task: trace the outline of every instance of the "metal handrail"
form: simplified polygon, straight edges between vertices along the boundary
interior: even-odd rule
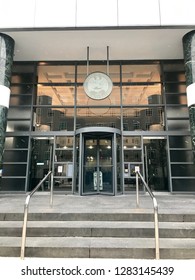
[[[50,175],[51,175],[51,179],[50,194],[50,205],[52,208],[53,202],[53,180],[52,175],[53,177],[52,171],[49,171],[45,176],[31,192],[27,195],[24,206],[24,217],[22,233],[21,253],[20,255],[21,259],[24,259],[25,255],[26,236],[27,225],[28,215],[28,211],[29,207],[30,199],[34,194],[41,186]]]
[[[136,205],[137,203],[137,207],[139,207],[139,193],[138,180],[138,176],[140,177],[149,194],[153,201],[154,211],[154,218],[155,236],[155,253],[157,261],[159,258],[160,260],[160,250],[159,237],[159,233],[158,216],[158,206],[157,201],[153,193],[145,181],[143,177],[138,170],[135,171],[136,175],[136,194],[137,200]]]

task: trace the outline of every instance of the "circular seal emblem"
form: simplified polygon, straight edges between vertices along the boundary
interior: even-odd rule
[[[85,92],[90,98],[99,100],[104,99],[109,96],[112,90],[113,84],[110,78],[107,74],[100,72],[94,72],[90,74],[89,74],[85,80],[84,83],[84,90]]]

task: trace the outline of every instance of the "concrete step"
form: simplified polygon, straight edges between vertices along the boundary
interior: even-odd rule
[[[27,236],[32,237],[45,237],[66,237],[76,236],[85,237],[107,237],[142,238],[154,238],[154,222],[137,222],[133,221],[129,222],[103,221],[29,221],[27,228]],[[159,233],[161,238],[195,238],[195,223],[185,222],[159,222]],[[20,237],[22,234],[22,229],[23,221],[0,221],[0,236],[11,236]]]
[[[111,211],[113,212],[105,212],[107,211],[96,213],[84,213],[79,212],[77,213],[73,212],[67,213],[28,213],[28,220],[31,221],[87,221],[154,221],[154,214],[152,210],[136,209],[126,211],[118,212]],[[171,214],[163,213],[159,213],[159,222],[195,222],[195,214],[169,213]],[[24,213],[0,213],[0,221],[23,221]]]
[[[89,237],[42,237],[38,238],[34,237],[28,237],[26,245],[26,257],[74,258],[115,258],[144,259],[155,259],[155,251],[154,247],[155,241],[153,238],[111,238],[103,237],[99,238]],[[160,255],[161,259],[194,259],[195,255],[195,239],[188,239],[182,240],[179,238],[165,238],[167,239],[160,238]],[[17,237],[0,237],[1,256],[12,257],[18,257],[20,253],[21,238]]]

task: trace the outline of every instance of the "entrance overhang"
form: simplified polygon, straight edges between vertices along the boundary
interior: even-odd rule
[[[14,61],[67,61],[86,60],[86,55],[87,45],[90,49],[90,60],[106,60],[106,49],[108,45],[110,49],[110,60],[126,60],[183,59],[183,52],[182,39],[184,35],[194,29],[194,27],[165,27],[161,28],[153,26],[155,27],[112,27],[108,28],[68,29],[51,29],[19,30],[5,30],[5,33],[10,36],[15,40],[15,48]]]

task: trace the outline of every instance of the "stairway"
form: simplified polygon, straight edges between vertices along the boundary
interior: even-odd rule
[[[148,210],[144,211],[137,211],[135,210],[112,213],[34,213],[29,213],[28,220],[26,247],[25,257],[62,258],[119,258],[142,259],[155,259],[154,225],[152,212]],[[169,214],[159,214],[160,254],[160,259],[195,259],[195,214]],[[0,213],[0,257],[20,257],[21,236],[23,220],[23,213]]]

